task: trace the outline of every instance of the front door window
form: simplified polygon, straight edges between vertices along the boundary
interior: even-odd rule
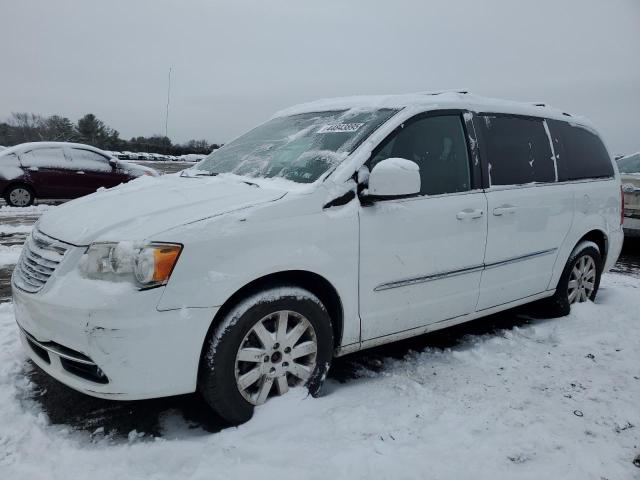
[[[396,133],[386,140],[370,162],[370,169],[382,160],[395,157],[411,160],[419,165],[421,178],[421,186],[420,195],[434,195],[466,191],[470,189],[471,180],[467,145],[461,120],[459,115],[427,116],[402,125]]]

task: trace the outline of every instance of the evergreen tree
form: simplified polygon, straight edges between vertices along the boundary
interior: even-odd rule
[[[47,118],[42,124],[43,135],[49,141],[60,141],[64,142],[75,141],[79,138],[70,119],[56,115]]]

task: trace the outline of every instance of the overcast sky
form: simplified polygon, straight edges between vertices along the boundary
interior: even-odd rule
[[[56,0],[0,0],[0,17],[2,45],[0,60],[0,120],[15,111],[65,115],[75,120],[87,112],[95,114],[126,137],[164,133],[168,69],[173,66],[169,134],[174,141],[201,138],[223,143],[269,117],[275,111],[289,105],[324,97],[376,93],[400,93],[465,87],[479,94],[526,101],[544,101],[562,109],[589,117],[601,130],[613,153],[640,151],[640,0],[436,0],[319,0],[220,1]]]

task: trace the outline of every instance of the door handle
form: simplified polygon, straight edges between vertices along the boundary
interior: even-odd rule
[[[85,174],[85,172],[83,171],[76,171],[77,174]]]
[[[500,216],[506,214],[512,214],[516,212],[516,207],[513,205],[502,205],[502,206],[494,208],[493,211],[493,215],[496,216]]]
[[[484,212],[480,209],[466,209],[461,211],[456,214],[456,218],[459,220],[472,219],[476,219],[482,217]]]

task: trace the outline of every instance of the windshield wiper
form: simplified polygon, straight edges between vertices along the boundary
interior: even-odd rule
[[[240,181],[248,185],[253,186],[260,188],[260,186],[256,183],[251,182],[246,180],[242,180]]]

